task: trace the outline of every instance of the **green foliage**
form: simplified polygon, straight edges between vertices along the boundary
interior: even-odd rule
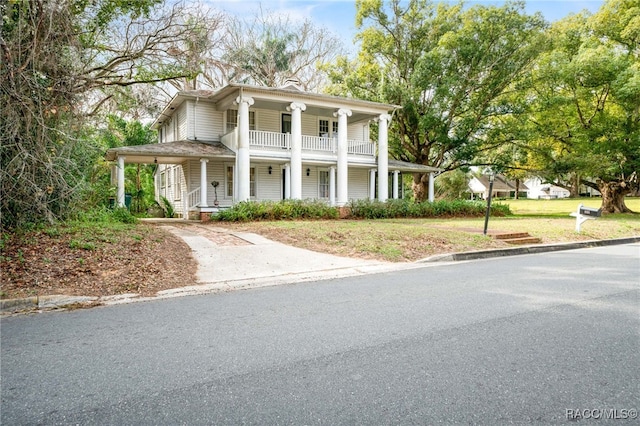
[[[460,200],[444,200],[433,202],[423,202],[417,203],[407,200],[389,200],[385,202],[366,200],[353,200],[350,204],[351,216],[355,218],[366,219],[411,218],[476,217],[480,217],[484,215],[486,211],[486,204],[480,201]],[[497,203],[493,203],[491,209],[492,216],[505,216],[511,214],[508,206]]]
[[[130,86],[182,77],[188,73],[165,56],[157,54],[191,38],[188,26],[181,22],[180,5],[161,10],[162,0],[89,0],[69,1],[43,0],[15,1],[3,2],[1,27],[2,63],[0,70],[0,186],[1,229],[14,229],[44,222],[50,224],[76,214],[75,210],[94,207],[106,202],[110,190],[105,166],[100,160],[105,151],[95,130],[105,122],[98,114],[107,104],[117,110],[119,100],[131,98]],[[137,135],[145,138],[149,131],[137,122],[125,129],[130,144],[137,144]],[[141,184],[136,184],[137,207],[142,210],[151,193]],[[123,113],[133,116],[138,112],[130,109]]]
[[[119,207],[112,210],[111,216],[115,221],[123,223],[130,224],[137,223],[137,218],[131,214],[131,212],[125,207]]]
[[[165,213],[165,217],[169,218],[173,218],[175,213],[175,210],[172,203],[165,197],[161,195],[161,206]]]
[[[451,170],[472,163],[477,153],[495,146],[496,141],[486,138],[487,131],[500,125],[496,118],[510,114],[514,110],[505,96],[519,89],[512,83],[529,71],[533,60],[542,49],[544,21],[540,15],[524,15],[524,2],[508,2],[502,7],[477,5],[464,9],[461,4],[434,3],[428,0],[388,1],[357,1],[357,23],[361,48],[357,60],[352,62],[342,59],[329,72],[331,93],[402,105],[391,122],[390,137],[390,154],[397,159]],[[416,200],[423,200],[426,196],[427,175],[414,174],[414,189]]]
[[[469,180],[467,173],[457,168],[456,170],[447,172],[439,176],[435,181],[435,194],[438,199],[446,199],[450,200],[465,199],[470,199],[470,190],[468,186]]]
[[[538,58],[535,69],[524,83],[530,87],[527,109],[516,124],[523,129],[523,136],[527,137],[527,166],[549,181],[557,181],[567,186],[576,181],[599,190],[603,195],[603,210],[611,212],[629,211],[624,204],[624,195],[639,187],[640,153],[640,52],[638,48],[640,13],[637,3],[621,0],[608,0],[594,16],[584,14],[574,15],[555,23],[549,33],[549,49]]]
[[[285,200],[277,202],[273,201],[254,202],[250,201],[238,203],[228,209],[223,210],[216,215],[215,219],[222,221],[236,221],[281,220],[306,219],[336,219],[339,215],[338,210],[321,201],[311,200]]]

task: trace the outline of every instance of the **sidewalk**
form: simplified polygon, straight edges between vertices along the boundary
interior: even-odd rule
[[[154,297],[142,297],[137,294],[126,294],[103,297],[48,296],[19,299],[0,300],[0,312],[7,313],[38,309],[52,309],[66,307],[81,307],[95,305],[107,305],[191,295],[329,279],[439,265],[445,262],[467,261],[479,259],[620,244],[640,243],[640,237],[634,237],[610,240],[598,240],[557,244],[535,245],[432,256],[412,263],[397,263],[348,258],[315,252],[290,246],[269,240],[257,234],[237,232],[198,223],[179,221],[158,221],[156,225],[180,237],[189,245],[198,263],[197,282],[192,285],[158,292]]]

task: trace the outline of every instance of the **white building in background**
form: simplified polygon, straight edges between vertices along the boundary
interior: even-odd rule
[[[551,184],[542,182],[541,178],[530,178],[525,181],[526,186],[528,187],[527,192],[527,198],[532,199],[551,199],[566,198],[570,197],[570,191],[564,188]]]

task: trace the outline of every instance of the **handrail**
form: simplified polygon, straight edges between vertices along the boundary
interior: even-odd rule
[[[192,191],[187,194],[187,205],[189,210],[193,210],[196,206],[197,207],[200,202],[201,192],[201,188],[199,187]]]

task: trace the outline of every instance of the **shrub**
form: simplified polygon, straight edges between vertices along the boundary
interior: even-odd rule
[[[354,200],[350,203],[351,213],[351,217],[365,219],[388,218],[413,217],[417,218],[440,217],[480,217],[484,215],[486,211],[486,204],[480,201],[458,200],[442,200],[431,203],[429,202],[415,203],[409,200],[392,199],[386,202],[382,202],[374,200]],[[503,216],[511,214],[508,205],[496,204],[492,204],[491,214],[495,216]]]
[[[218,213],[214,218],[220,221],[237,221],[274,220],[301,219],[334,219],[338,217],[338,210],[321,201],[304,200],[284,200],[282,201],[267,201],[259,202],[247,201],[235,204],[234,206]]]
[[[165,212],[165,216],[169,218],[173,218],[175,213],[175,212],[174,208],[172,204],[166,197],[162,196],[161,199],[162,203],[161,207]]]

